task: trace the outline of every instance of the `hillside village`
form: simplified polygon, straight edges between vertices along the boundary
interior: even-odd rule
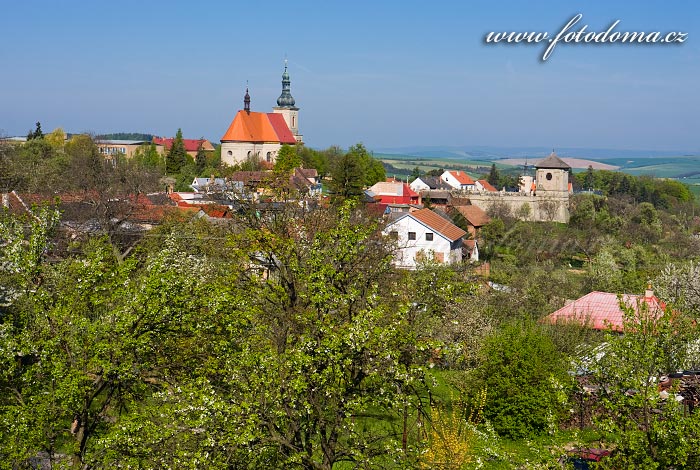
[[[697,321],[700,317],[700,205],[681,182],[595,169],[576,173],[554,152],[534,164],[534,175],[523,173],[511,189],[494,164],[488,175],[447,169],[402,181],[387,177],[382,164],[362,144],[316,151],[305,144],[301,107],[292,96],[290,75],[285,64],[281,93],[271,112],[254,111],[250,89],[218,142],[182,136],[130,140],[42,131],[39,122],[26,138],[0,141],[0,390],[0,468],[254,468],[582,468],[583,462],[598,461],[602,468],[700,468],[700,356]]]

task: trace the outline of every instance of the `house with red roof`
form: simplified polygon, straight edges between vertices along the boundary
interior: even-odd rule
[[[595,291],[569,303],[560,309],[545,317],[542,321],[550,324],[571,323],[589,327],[596,330],[611,330],[617,332],[625,332],[625,316],[621,304],[633,309],[636,315],[648,315],[656,319],[661,317],[665,310],[665,304],[657,298],[649,287],[643,295],[624,294],[620,296],[618,294]]]
[[[186,151],[190,156],[195,157],[200,147],[206,152],[212,152],[215,150],[211,142],[203,138],[201,139],[183,139],[183,143]],[[167,153],[172,146],[175,139],[173,138],[167,138],[154,136],[152,142],[161,154]]]
[[[455,189],[459,190],[472,191],[476,189],[476,183],[472,177],[465,172],[460,170],[452,171],[447,170],[441,175],[441,179],[450,186]]]
[[[229,165],[233,165],[253,159],[273,164],[282,145],[294,145],[303,141],[302,136],[298,130],[298,114],[299,108],[295,106],[295,101],[290,92],[290,81],[286,63],[282,79],[282,92],[277,101],[277,106],[273,108],[273,112],[269,113],[251,111],[250,106],[251,98],[247,87],[244,99],[244,110],[239,110],[221,139],[221,157],[223,162]]]
[[[366,194],[376,202],[384,204],[420,204],[420,195],[411,189],[407,183],[397,181],[395,182],[378,182],[367,190]]]
[[[477,191],[498,192],[498,190],[493,186],[485,179],[480,179],[482,180],[477,180],[475,183],[475,187]]]
[[[393,262],[398,268],[415,269],[418,262],[422,259],[430,258],[441,263],[458,263],[462,261],[463,240],[466,232],[427,207],[418,211],[403,213],[385,227],[383,233],[396,240],[398,249]]]

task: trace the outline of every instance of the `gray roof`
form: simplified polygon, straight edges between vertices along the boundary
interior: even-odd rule
[[[536,168],[563,169],[567,170],[571,168],[568,164],[558,157],[553,150],[549,156],[535,164]]]

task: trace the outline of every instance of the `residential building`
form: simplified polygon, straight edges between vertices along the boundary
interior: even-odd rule
[[[399,247],[393,263],[398,267],[409,269],[415,269],[418,262],[422,259],[431,259],[443,263],[457,263],[462,262],[463,238],[467,233],[430,209],[425,208],[420,210],[401,214],[386,226],[383,233],[395,239]]]
[[[100,153],[107,158],[113,158],[121,154],[127,158],[132,158],[138,148],[145,144],[149,144],[151,142],[139,140],[97,140],[96,144]]]
[[[211,142],[203,138],[201,139],[183,139],[183,143],[187,154],[194,158],[199,150],[200,146],[205,153],[213,152],[215,149]],[[155,144],[160,154],[166,154],[171,148],[175,138],[153,137],[152,143]]]
[[[463,171],[458,170],[456,171],[446,171],[442,174],[440,178],[446,183],[454,189],[458,190],[467,191],[472,191],[476,189],[476,184],[473,178],[470,177],[467,173]]]
[[[638,314],[645,314],[657,318],[661,316],[665,309],[665,304],[657,298],[649,287],[643,295],[626,294],[622,295],[595,291],[569,303],[560,309],[545,317],[543,321],[550,324],[571,323],[589,327],[596,330],[610,330],[623,333],[625,324],[624,312],[620,303],[630,308]]]

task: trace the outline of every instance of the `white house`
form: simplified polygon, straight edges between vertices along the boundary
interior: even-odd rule
[[[397,240],[399,250],[394,260],[394,264],[398,267],[409,269],[415,269],[418,261],[427,258],[431,258],[436,261],[449,264],[461,262],[462,258],[463,238],[467,233],[448,220],[429,209],[425,208],[414,212],[406,213],[387,225],[384,230],[384,234]]]
[[[450,186],[455,189],[460,190],[472,191],[476,189],[476,183],[467,173],[463,171],[458,170],[456,171],[446,171],[441,175],[441,179]]]

